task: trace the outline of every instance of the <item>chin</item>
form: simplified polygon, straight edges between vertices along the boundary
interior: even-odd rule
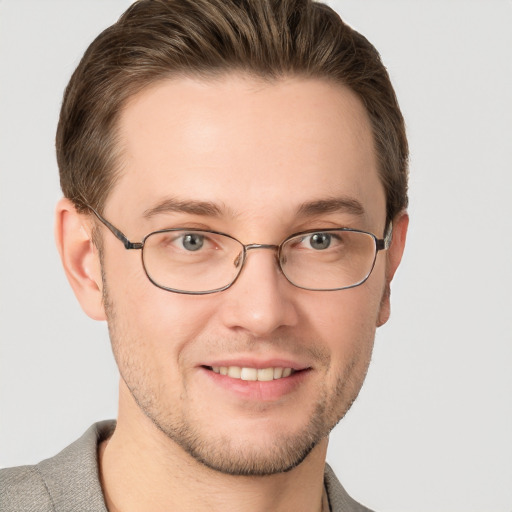
[[[227,421],[218,426],[214,420],[206,425],[204,419],[182,417],[180,421],[153,422],[173,444],[178,445],[185,454],[204,466],[214,471],[235,476],[269,476],[290,471],[302,463],[319,443],[325,438],[340,419],[341,415],[333,417],[331,409],[325,407],[325,402],[320,402],[301,425],[292,427],[291,421],[280,421],[276,423],[268,420],[244,422],[236,421],[231,427]]]
[[[252,443],[248,442],[239,443],[227,437],[220,438],[216,440],[202,440],[181,437],[179,444],[186,453],[198,462],[210,469],[221,473],[236,476],[264,476],[273,475],[289,471],[301,464],[323,438],[306,434],[291,436],[283,434],[267,443],[256,442]]]

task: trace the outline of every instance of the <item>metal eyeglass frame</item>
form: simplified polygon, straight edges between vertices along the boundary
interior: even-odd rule
[[[232,239],[239,243],[243,249],[243,256],[240,263],[240,268],[234,279],[227,285],[213,290],[201,291],[188,291],[176,289],[164,286],[156,282],[147,271],[144,261],[143,252],[145,241],[151,236],[157,233],[161,233],[177,231],[183,231],[183,228],[173,228],[154,231],[144,236],[141,242],[132,242],[117,228],[90,206],[86,205],[94,214],[102,224],[106,226],[117,239],[121,241],[127,250],[141,250],[141,260],[146,275],[152,284],[161,289],[171,292],[192,295],[203,295],[220,292],[226,290],[234,284],[240,275],[244,266],[247,256],[248,250],[259,249],[267,249],[275,251],[278,266],[281,272],[288,281],[294,286],[298,288],[313,291],[336,291],[353,288],[361,285],[368,279],[374,268],[378,252],[382,250],[386,250],[390,247],[392,239],[392,222],[390,222],[384,238],[380,239],[372,233],[361,230],[349,228],[339,228],[317,229],[294,233],[289,236],[278,245],[270,244],[244,244],[232,236],[225,233],[211,230],[189,230],[221,235]],[[319,289],[304,287],[296,284],[288,277],[282,267],[280,257],[282,246],[290,239],[300,235],[304,235],[318,232],[323,233],[335,232],[333,231],[345,231],[362,233],[371,236],[375,242],[375,253],[371,267],[366,276],[360,281],[352,285],[343,287],[328,289]]]

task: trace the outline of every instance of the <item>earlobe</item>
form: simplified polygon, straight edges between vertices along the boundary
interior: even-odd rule
[[[382,298],[377,323],[377,328],[386,323],[390,315],[390,284],[401,261],[405,246],[409,219],[407,212],[403,211],[393,220],[393,236],[391,245],[387,251],[386,272],[386,280],[385,289]]]
[[[87,215],[78,213],[70,199],[63,198],[57,204],[55,220],[55,235],[56,243],[67,278],[82,308],[88,316],[96,320],[106,320],[103,302],[101,267],[98,251],[92,240],[92,223]]]

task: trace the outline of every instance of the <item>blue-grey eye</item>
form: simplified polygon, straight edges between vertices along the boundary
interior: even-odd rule
[[[327,249],[331,244],[331,235],[326,233],[315,233],[309,236],[309,244],[312,248],[316,250],[320,250]]]
[[[204,244],[204,236],[196,233],[190,233],[182,236],[182,244],[185,249],[189,251],[196,251],[202,248]]]

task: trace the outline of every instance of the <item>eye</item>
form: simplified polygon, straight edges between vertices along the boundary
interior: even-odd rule
[[[314,233],[310,235],[304,237],[303,242],[307,246],[313,249],[318,250],[323,250],[329,248],[331,244],[332,239],[332,235],[327,233],[323,233],[319,232],[320,233]]]
[[[203,246],[205,237],[197,233],[189,233],[181,236],[181,243],[184,249],[188,251],[196,251],[200,250]]]

